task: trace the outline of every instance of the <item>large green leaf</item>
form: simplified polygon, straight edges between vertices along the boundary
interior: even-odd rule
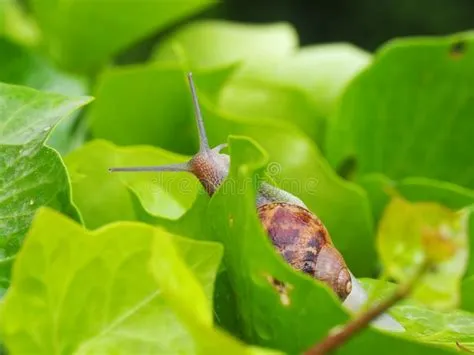
[[[461,280],[466,269],[468,254],[468,237],[467,224],[469,216],[465,213],[460,213],[433,202],[423,202],[411,203],[399,197],[394,197],[388,205],[380,222],[377,242],[380,255],[387,276],[393,277],[398,281],[405,282],[411,278],[415,271],[425,259],[433,259],[436,265],[427,272],[414,290],[413,297],[435,308],[444,309],[454,308],[459,305],[460,297]]]
[[[0,58],[0,81],[12,84],[28,86],[39,90],[55,92],[65,95],[77,96],[86,94],[87,90],[86,79],[61,72],[44,58],[17,45],[5,39],[0,38],[0,52],[2,55]],[[57,125],[48,139],[48,145],[58,150],[62,153],[69,151],[72,145],[72,130],[75,120],[70,119],[63,120]]]
[[[65,161],[70,175],[73,192],[73,200],[81,212],[85,225],[89,228],[96,228],[114,221],[125,220],[143,220],[141,213],[134,202],[134,198],[139,198],[144,209],[150,215],[163,218],[176,219],[182,216],[191,206],[196,197],[198,180],[187,173],[109,173],[108,168],[119,166],[135,166],[168,164],[186,161],[190,158],[149,146],[133,146],[120,148],[106,141],[99,140],[88,143],[66,157]]]
[[[296,31],[288,23],[262,24],[245,24],[233,22],[216,20],[194,22],[180,28],[158,44],[155,50],[154,56],[156,60],[167,62],[183,61],[192,69],[210,69],[251,60],[256,61],[269,61],[289,55],[299,45]]]
[[[446,37],[402,39],[389,43],[378,52],[371,66],[352,81],[342,98],[340,107],[331,126],[327,148],[329,160],[335,166],[340,166],[343,161],[351,157],[357,160],[357,172],[361,175],[378,171],[395,180],[407,177],[426,177],[454,183],[470,188],[474,187],[473,159],[470,150],[474,128],[471,117],[474,113],[474,101],[471,94],[474,71],[472,66],[474,37],[470,32]]]
[[[155,145],[185,154],[192,154],[198,149],[197,134],[194,122],[191,97],[186,79],[183,71],[178,64],[168,65],[152,65],[132,66],[111,69],[101,76],[95,93],[96,99],[90,113],[91,129],[94,137],[110,140],[119,145],[146,144]],[[215,70],[203,72],[194,76],[198,86],[211,96],[215,96],[226,77],[231,73],[228,67],[222,67]]]
[[[173,291],[175,295],[193,307],[193,313],[188,316],[196,317],[195,322],[208,328],[212,327],[211,297],[215,275],[223,249],[214,243],[187,240],[143,224],[124,222],[91,232],[53,211],[48,209],[40,209],[14,267],[12,284],[2,305],[1,329],[5,343],[12,354],[86,354],[109,353],[124,354],[137,353],[194,353],[193,339],[165,300],[164,293],[168,295],[170,286],[176,285]],[[155,247],[153,254],[154,275],[159,279],[158,288],[149,267],[153,243]]]
[[[206,127],[211,145],[215,145],[226,142],[229,134],[238,134],[252,137],[268,151],[272,162],[269,172],[282,188],[300,197],[326,224],[337,246],[343,253],[352,269],[358,276],[369,275],[373,272],[376,259],[374,244],[374,236],[368,202],[362,191],[354,185],[343,181],[333,172],[311,140],[303,133],[291,125],[284,122],[264,119],[252,120],[225,113],[218,109],[207,98],[208,74],[195,75]],[[159,65],[148,66],[110,71],[110,78],[104,81],[104,88],[98,91],[96,104],[91,113],[92,127],[96,136],[110,139],[119,144],[155,144],[165,148],[179,147],[180,152],[186,148],[185,154],[193,154],[197,151],[196,130],[192,111],[190,94],[183,75],[179,70],[172,67],[168,69]]]
[[[89,101],[88,97],[70,98],[58,94],[46,93],[27,88],[0,83],[0,190],[4,192],[0,199],[0,257],[10,256],[16,253],[23,237],[37,208],[43,205],[48,205],[79,219],[75,207],[71,204],[69,183],[65,169],[58,153],[42,145],[50,132],[60,119],[66,116]]]
[[[187,239],[155,238],[151,266],[156,279],[164,297],[192,334],[196,345],[196,352],[203,354],[222,354],[223,348],[227,354],[277,354],[277,352],[250,347],[233,339],[228,335],[212,327],[212,312],[209,306],[209,291],[206,296],[202,287],[207,287],[211,293],[217,265],[216,260],[220,262],[221,250],[211,243],[199,242],[192,242]],[[201,283],[194,277],[188,265],[193,265],[199,259],[199,269],[208,272],[199,274]],[[209,251],[211,246],[217,251],[212,255]]]
[[[191,0],[175,2],[172,7],[168,1],[124,0],[111,2],[107,1],[86,1],[72,0],[65,3],[59,0],[29,0],[35,15],[42,30],[51,56],[69,69],[84,71],[94,69],[108,61],[111,56],[137,41],[210,6],[215,1],[207,0]]]
[[[220,94],[219,107],[228,112],[252,119],[262,118],[287,120],[301,127],[312,138],[320,144],[324,141],[325,119],[332,111],[337,98],[347,82],[351,78],[368,63],[370,58],[368,54],[352,46],[340,44],[305,47],[297,51],[297,39],[293,29],[285,24],[251,25],[220,21],[200,21],[180,28],[157,46],[155,58],[160,61],[174,61],[183,62],[191,68],[210,68],[232,63],[242,64]]]
[[[245,327],[245,337],[255,343],[282,350],[289,353],[300,353],[323,337],[333,326],[347,320],[338,300],[326,286],[302,273],[294,270],[278,255],[265,234],[255,211],[255,184],[257,177],[255,173],[261,174],[267,160],[264,154],[250,140],[233,136],[230,140],[230,149],[232,165],[230,175],[211,200],[209,211],[209,217],[213,224],[216,238],[222,241],[226,250],[224,259],[237,300],[237,311]],[[351,354],[370,353],[374,349],[384,349],[385,354],[418,354],[424,351],[434,354],[451,353],[446,350],[414,342],[401,337],[368,329],[342,347],[339,354]],[[241,187],[238,193],[229,193],[231,185]],[[275,281],[279,281],[280,285],[276,288]]]

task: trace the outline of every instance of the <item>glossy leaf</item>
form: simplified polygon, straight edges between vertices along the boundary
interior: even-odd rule
[[[332,121],[327,148],[329,159],[333,166],[337,167],[350,157],[357,159],[357,173],[361,175],[377,172],[396,180],[407,177],[423,177],[450,182],[470,188],[474,188],[474,173],[470,151],[474,129],[471,118],[474,112],[474,102],[470,93],[474,72],[470,64],[474,55],[473,45],[474,41],[472,33],[462,33],[446,37],[412,38],[390,42],[379,51],[370,67],[353,80],[341,100],[340,108]]]
[[[288,23],[262,24],[245,24],[233,22],[216,20],[208,20],[206,21],[197,21],[180,28],[166,39],[158,44],[154,54],[155,59],[164,62],[179,62],[184,61],[191,69],[210,69],[251,60],[258,61],[270,61],[290,54],[299,45],[296,31]]]
[[[191,97],[184,70],[177,65],[146,65],[118,68],[105,72],[100,79],[95,96],[96,100],[89,116],[92,132],[95,137],[110,140],[115,143],[121,145],[146,144],[159,146],[166,149],[189,155],[195,153],[198,147],[197,134],[194,121]],[[223,67],[212,71],[208,71],[194,76],[199,88],[208,90],[213,96],[230,72],[228,67]]]
[[[205,295],[203,287],[208,288],[211,293],[217,265],[222,255],[222,250],[215,243],[203,242],[192,242],[188,240],[167,237],[154,240],[151,265],[155,278],[160,286],[163,296],[192,334],[197,347],[196,352],[203,354],[221,354],[224,348],[227,354],[278,354],[278,352],[251,347],[247,346],[221,331],[212,327],[212,312],[209,302],[209,292]],[[198,254],[200,270],[208,270],[207,274],[201,273],[201,285],[192,273],[188,265],[192,265]],[[214,251],[213,255],[208,251]]]
[[[12,85],[0,84],[0,190],[4,192],[0,198],[0,228],[1,234],[0,243],[0,258],[7,257],[15,254],[37,208],[43,205],[48,205],[79,219],[76,208],[71,204],[69,182],[65,169],[58,153],[42,145],[49,133],[60,120],[89,101],[88,97],[70,98],[57,94],[47,93]]]
[[[230,175],[212,199],[208,214],[212,217],[215,234],[224,245],[225,251],[224,262],[230,275],[231,283],[237,297],[238,312],[245,327],[245,338],[255,343],[282,350],[288,353],[300,353],[320,339],[334,326],[347,318],[334,294],[325,286],[304,274],[293,270],[276,252],[262,228],[254,209],[256,173],[261,174],[266,162],[266,156],[248,139],[233,137],[229,140],[232,165]],[[343,346],[339,352],[345,354],[370,353],[369,349],[382,348],[386,354],[398,354],[401,348],[404,354],[416,354],[426,350],[433,354],[444,354],[449,352],[445,350],[418,343],[396,336],[369,329]],[[275,287],[273,280],[278,280],[284,287]]]
[[[86,94],[87,90],[87,83],[84,78],[64,73],[55,68],[47,59],[19,46],[8,40],[0,38],[0,52],[2,55],[0,58],[0,81],[8,83],[28,86],[39,90],[55,92],[65,95],[77,96]],[[48,145],[64,153],[70,150],[72,146],[71,140],[75,119],[69,118],[58,123],[47,141]]]
[[[207,0],[190,0],[177,2],[171,7],[167,1],[144,1],[126,0],[115,2],[102,1],[96,2],[73,0],[68,2],[66,7],[58,0],[45,1],[41,0],[30,0],[33,11],[43,32],[50,55],[68,69],[79,71],[91,71],[106,63],[113,55],[129,46],[135,42],[208,7],[215,2]],[[74,21],[69,20],[74,17]]]
[[[163,295],[169,292],[170,280],[177,281],[173,276],[180,274],[180,288],[172,291],[193,306],[195,321],[204,327],[211,328],[210,297],[218,264],[223,248],[213,243],[192,241],[170,235],[162,230],[142,224],[124,222],[91,232],[49,209],[41,209],[15,264],[13,282],[2,305],[1,330],[7,348],[14,354],[34,353],[39,354],[87,354],[106,353],[127,354],[135,352],[146,353],[194,353],[193,340],[189,332],[177,317]],[[150,257],[153,261],[155,276],[160,275],[158,287],[149,268]],[[196,302],[196,291],[200,292],[200,302]],[[164,249],[155,248],[152,256],[152,244]],[[168,283],[163,282],[164,277],[171,278]]]
[[[139,172],[135,173],[125,172],[110,173],[108,169],[112,167],[127,166],[160,165],[188,161],[189,157],[176,154],[157,148],[142,146],[118,147],[106,141],[98,140],[90,142],[66,157],[65,161],[70,175],[73,192],[73,200],[81,212],[86,226],[90,228],[96,228],[115,221],[126,220],[143,220],[139,210],[134,202],[135,197],[139,199],[144,209],[149,215],[163,218],[176,219],[182,216],[191,206],[196,198],[198,183],[194,177],[187,173],[149,173]]]
[[[297,125],[322,146],[325,132],[325,118],[332,112],[336,100],[348,81],[369,62],[370,56],[361,50],[348,45],[340,44],[304,47],[297,51],[297,39],[292,28],[285,24],[248,25],[219,21],[199,21],[179,29],[166,40],[158,44],[154,57],[160,61],[174,61],[183,62],[191,68],[212,68],[226,64],[239,63],[239,67],[224,88],[219,98],[219,108],[227,112],[251,119],[272,119],[285,120]]]
[[[388,275],[401,282],[406,282],[426,259],[434,264],[420,282],[413,293],[413,297],[424,303],[440,309],[453,308],[459,304],[460,283],[466,269],[468,253],[468,233],[467,228],[468,214],[452,211],[434,202],[424,202],[410,203],[399,197],[394,197],[385,210],[379,226],[377,243],[381,259]]]

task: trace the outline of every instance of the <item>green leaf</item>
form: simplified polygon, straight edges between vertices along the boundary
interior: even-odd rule
[[[368,202],[365,195],[353,184],[343,181],[331,169],[313,142],[298,130],[275,122],[259,121],[250,122],[214,109],[201,99],[208,134],[211,142],[218,144],[226,140],[229,134],[235,134],[250,137],[260,144],[268,152],[270,162],[267,168],[267,173],[276,183],[279,188],[289,192],[302,199],[309,209],[321,219],[328,229],[336,246],[340,250],[351,269],[358,276],[370,275],[375,267],[376,256],[374,244],[374,235]]]
[[[1,328],[4,342],[12,354],[86,354],[109,353],[124,354],[137,353],[194,353],[193,339],[168,304],[163,294],[169,291],[169,285],[160,282],[158,289],[149,267],[153,244],[164,249],[153,248],[154,274],[170,278],[169,282],[178,283],[184,287],[175,290],[194,310],[193,316],[198,317],[201,324],[206,318],[206,326],[211,327],[211,297],[215,275],[222,251],[221,246],[208,242],[197,242],[170,235],[163,231],[147,225],[127,222],[119,223],[91,232],[49,209],[40,209],[14,267],[13,281],[1,308]],[[174,278],[179,269],[182,276],[193,280]],[[163,265],[162,269],[156,271],[156,264]],[[192,280],[193,288],[188,287]]]
[[[342,44],[325,45],[302,47],[299,51],[277,59],[273,58],[270,66],[266,62],[249,63],[240,70],[224,88],[219,105],[221,109],[251,119],[267,118],[285,120],[295,124],[323,148],[326,130],[326,120],[332,113],[338,98],[348,81],[359,71],[369,63],[370,56],[361,50],[351,46]]]
[[[156,60],[183,62],[191,68],[212,68],[233,63],[241,64],[222,91],[218,105],[220,109],[252,120],[267,119],[285,120],[297,125],[322,146],[325,130],[325,119],[332,111],[337,98],[347,82],[351,78],[368,63],[370,58],[368,54],[350,45],[340,44],[305,47],[296,52],[298,39],[293,29],[286,24],[252,25],[220,21],[200,21],[180,28],[166,40],[159,43],[155,55]]]
[[[237,300],[238,312],[244,325],[245,338],[254,343],[282,350],[288,353],[300,353],[321,339],[331,328],[347,319],[337,298],[321,283],[300,272],[293,270],[276,252],[262,228],[255,211],[255,184],[257,177],[255,173],[260,174],[266,162],[266,156],[249,139],[233,137],[229,140],[232,165],[230,175],[211,200],[209,211],[209,217],[213,224],[215,235],[224,244],[225,252],[224,259]],[[404,354],[417,354],[425,351],[431,354],[447,354],[449,351],[388,334],[379,332],[369,328],[342,347],[339,353],[344,354],[370,353],[374,348],[383,348],[385,354],[399,354],[400,348]],[[229,193],[229,188],[242,187],[239,193]],[[272,280],[277,280],[283,283],[281,287],[275,287]]]
[[[73,217],[79,219],[76,208],[71,204],[69,182],[65,168],[57,152],[42,145],[49,133],[59,120],[85,104],[91,99],[86,97],[70,98],[57,94],[40,92],[32,89],[0,83],[0,190],[5,191],[0,198],[0,229],[1,233],[0,244],[0,258],[7,257],[15,254],[19,247],[24,235],[37,208],[43,205],[48,205]]]
[[[73,0],[68,2],[67,6],[59,0],[29,0],[44,36],[50,55],[64,66],[75,71],[91,71],[106,63],[111,57],[135,42],[169,26],[212,5],[215,1],[205,0],[194,0],[180,1],[171,6],[165,1],[146,1],[124,0],[116,2],[96,2]],[[75,21],[69,21],[72,17]]]
[[[87,90],[86,79],[61,72],[44,58],[17,45],[5,39],[0,38],[0,51],[2,55],[0,58],[0,80],[7,83],[28,86],[39,90],[55,92],[65,95],[77,96],[86,94]],[[64,153],[71,149],[71,140],[72,130],[75,120],[71,118],[70,119],[61,121],[56,127],[48,139],[48,145]]]
[[[81,212],[85,225],[89,228],[97,228],[113,221],[126,220],[144,220],[132,199],[138,198],[145,211],[152,216],[171,219],[176,219],[182,216],[192,205],[196,197],[198,184],[197,179],[187,173],[165,173],[123,172],[111,173],[107,170],[112,167],[129,166],[160,165],[188,161],[189,157],[176,154],[157,148],[142,146],[118,147],[106,141],[99,140],[88,143],[66,157],[65,161],[70,175],[73,192],[73,200]]]
[[[222,354],[222,349],[231,354],[277,354],[277,352],[249,347],[235,340],[223,332],[212,327],[212,313],[209,304],[209,291],[206,297],[202,286],[210,288],[211,293],[217,265],[222,257],[222,249],[210,242],[193,242],[183,239],[173,239],[169,237],[155,239],[151,264],[153,272],[162,292],[163,296],[187,327],[194,338],[197,348],[197,353],[206,354]],[[196,258],[199,254],[200,269],[208,270],[207,275],[202,272],[201,283],[194,277],[188,265],[192,265]],[[210,245],[214,248],[215,254],[209,253]]]
[[[194,154],[198,148],[197,135],[193,115],[192,103],[188,85],[183,70],[177,65],[153,65],[134,66],[115,68],[105,72],[100,78],[96,91],[96,100],[90,112],[91,129],[94,137],[110,140],[115,143],[121,145],[145,144],[154,145],[185,154]],[[223,67],[216,70],[204,72],[200,75],[194,75],[196,82],[200,89],[207,89],[213,96],[230,72],[228,67]]]
[[[367,199],[363,192],[354,184],[343,181],[334,173],[312,141],[302,132],[282,122],[261,119],[249,121],[238,116],[222,112],[207,97],[210,71],[203,74],[194,75],[199,93],[199,98],[210,143],[213,146],[227,141],[228,134],[236,134],[248,136],[254,139],[268,151],[273,169],[269,169],[272,178],[277,181],[280,187],[298,196],[322,219],[332,236],[336,244],[357,276],[366,276],[371,274],[375,267],[376,257],[373,228]],[[155,65],[113,70],[109,78],[104,77],[103,88],[98,91],[96,101],[91,113],[92,127],[94,134],[99,137],[109,139],[119,144],[154,144],[186,154],[194,154],[197,150],[197,135],[191,105],[190,93],[183,74],[176,67],[167,68]]]
[[[167,62],[184,62],[192,69],[211,69],[250,60],[257,61],[263,60],[267,61],[285,56],[292,52],[298,45],[297,33],[292,26],[286,23],[262,24],[245,24],[233,22],[216,20],[209,20],[205,21],[197,21],[181,27],[167,38],[159,43],[155,50],[154,56],[156,60]]]
[[[381,174],[367,174],[357,179],[357,181],[367,192],[371,203],[375,222],[379,221],[384,209],[394,194],[400,195],[409,201],[414,202],[435,202],[454,210],[461,209],[474,204],[474,191],[451,183],[423,178],[406,178],[399,181],[393,181]]]
[[[453,183],[470,188],[474,188],[474,173],[470,151],[474,129],[471,118],[474,113],[474,101],[470,92],[474,73],[471,64],[474,53],[473,47],[474,41],[472,33],[463,33],[445,37],[415,38],[398,40],[389,43],[378,52],[371,66],[352,81],[342,98],[340,106],[332,122],[327,145],[328,158],[333,166],[338,167],[351,156],[357,160],[357,173],[361,175],[377,172],[396,180],[408,177],[425,177]]]
[[[414,339],[433,344],[444,345],[459,350],[459,348],[456,342],[468,349],[474,351],[474,314],[458,310],[447,312],[443,312],[430,309],[412,300],[404,300],[399,303],[390,309],[390,313],[406,328],[406,336]],[[377,280],[365,279],[361,281],[365,289],[370,293],[376,290],[378,294],[377,300],[381,300],[395,290],[395,285]]]
[[[452,308],[458,306],[461,280],[466,269],[468,253],[467,246],[468,242],[467,227],[468,214],[464,213],[454,212],[438,204],[430,202],[424,202],[410,203],[399,197],[394,197],[386,208],[379,226],[377,243],[381,259],[388,275],[401,282],[405,282],[411,278],[416,269],[426,259],[430,260],[436,264],[425,274],[413,293],[414,298],[433,307],[441,309]]]
[[[462,286],[462,299],[461,308],[469,311],[474,312],[474,275],[471,275],[471,276],[463,281]]]
[[[27,46],[33,46],[38,44],[40,35],[37,27],[30,15],[25,12],[19,2],[15,0],[5,0],[0,3],[0,35],[15,41],[17,43]]]

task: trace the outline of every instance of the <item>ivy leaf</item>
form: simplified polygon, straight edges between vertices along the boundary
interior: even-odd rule
[[[327,144],[328,157],[333,167],[338,167],[350,156],[357,160],[357,174],[381,173],[394,180],[410,177],[423,177],[449,182],[469,188],[474,188],[474,170],[466,168],[473,166],[470,151],[474,129],[471,118],[474,112],[474,100],[470,91],[474,74],[471,64],[474,54],[472,33],[461,33],[454,36],[404,39],[391,42],[382,48],[375,57],[371,66],[352,81],[342,98],[339,109],[332,122]]]
[[[0,229],[1,233],[0,244],[0,257],[9,257],[15,254],[19,247],[24,235],[37,208],[43,205],[50,206],[79,219],[76,209],[71,203],[69,183],[65,168],[57,152],[42,145],[50,132],[59,120],[90,101],[88,97],[70,98],[57,94],[40,92],[32,89],[6,84],[0,84],[0,190],[5,191],[0,200]]]
[[[342,311],[340,303],[329,289],[321,283],[300,272],[294,270],[278,255],[265,234],[255,211],[255,192],[256,182],[266,162],[265,154],[248,139],[233,136],[229,140],[232,165],[230,175],[212,198],[209,211],[215,235],[224,245],[225,250],[224,261],[230,276],[231,284],[237,298],[238,312],[244,325],[244,338],[250,342],[281,350],[287,353],[300,353],[321,339],[331,328],[347,320],[347,315]],[[369,353],[370,349],[381,348],[388,354],[399,354],[400,349],[406,354],[417,354],[425,351],[431,354],[448,354],[450,351],[389,334],[379,332],[370,328],[347,343],[340,350],[340,354],[352,354]],[[228,192],[240,187],[239,193]]]
[[[46,59],[15,44],[6,39],[0,38],[0,51],[2,55],[0,58],[0,81],[12,84],[22,85],[44,91],[56,92],[64,95],[77,96],[86,94],[87,90],[87,84],[84,78],[64,73],[60,71],[55,67]],[[52,147],[64,154],[72,148],[71,138],[73,125],[76,120],[72,118],[59,122],[49,137],[47,143]]]
[[[187,161],[189,157],[184,156],[149,146],[118,147],[109,142],[101,140],[97,140],[88,143],[66,157],[65,161],[70,175],[73,192],[73,200],[81,212],[85,225],[89,228],[96,228],[111,222],[122,220],[139,220],[143,219],[134,202],[134,198],[138,198],[146,213],[152,216],[176,220],[183,215],[191,206],[196,198],[198,183],[194,177],[187,173],[146,173],[142,172],[134,173],[111,173],[107,170],[112,167],[123,166],[133,166],[156,165],[175,163]]]
[[[151,266],[155,277],[165,298],[181,320],[185,323],[190,332],[193,336],[197,347],[197,353],[206,354],[222,354],[222,349],[231,354],[275,354],[279,352],[252,347],[248,347],[225,333],[212,327],[212,312],[209,303],[209,292],[205,295],[203,287],[208,287],[212,294],[212,283],[215,277],[216,267],[222,255],[222,250],[215,243],[203,242],[194,242],[184,239],[173,240],[169,237],[155,239],[153,246]],[[192,273],[188,265],[194,263],[197,255],[199,255],[200,269],[209,270],[207,274],[201,273],[201,285]],[[215,253],[211,254],[208,249],[214,249]],[[189,301],[192,296],[192,302]]]
[[[145,1],[125,0],[117,2],[94,2],[74,0],[68,2],[67,6],[63,6],[59,0],[46,1],[36,0],[29,0],[39,25],[43,32],[50,55],[68,69],[79,71],[91,71],[106,63],[110,57],[128,46],[145,37],[204,9],[212,5],[214,1],[202,0],[191,0],[178,2],[173,6],[169,6],[169,3],[161,1]],[[72,16],[74,17],[74,21],[66,20]]]
[[[298,44],[297,34],[291,25],[285,23],[265,24],[243,24],[229,21],[211,20],[197,21],[181,27],[156,46],[154,53],[154,58],[159,61],[168,62],[185,61],[190,68],[201,69],[211,69],[251,60],[269,60],[286,56],[294,50]]]
[[[105,72],[99,79],[96,91],[96,100],[92,106],[89,118],[91,125],[92,134],[97,138],[106,139],[120,145],[148,144],[157,146],[184,154],[194,154],[198,148],[197,132],[194,122],[192,103],[188,85],[183,70],[177,65],[152,65],[115,68]],[[214,96],[231,72],[231,67],[222,67],[215,70],[206,71],[199,75],[194,75],[198,87]],[[169,132],[178,132],[173,135]]]
[[[426,273],[412,294],[414,298],[426,304],[440,309],[453,308],[459,304],[460,283],[467,265],[467,246],[468,242],[467,225],[468,214],[452,211],[436,203],[422,202],[410,203],[399,197],[394,197],[386,209],[379,226],[377,243],[381,259],[388,275],[401,282],[405,282],[412,276],[414,271],[425,260],[429,260],[434,263],[433,268]]]
[[[163,231],[143,224],[124,222],[111,225],[97,231],[89,232],[65,217],[45,207],[39,211],[28,236],[14,266],[12,284],[1,307],[1,330],[6,346],[12,353],[59,354],[88,354],[107,353],[128,354],[136,352],[145,353],[194,353],[193,339],[164,298],[163,293],[170,291],[163,282],[157,285],[149,267],[153,244],[165,249],[153,251],[154,274],[178,282],[173,276],[180,274],[187,279],[180,279],[179,297],[184,298],[188,304],[192,304],[196,321],[210,329],[212,325],[211,300],[214,279],[222,251],[220,246],[210,242],[197,242],[170,235]],[[163,265],[161,269],[156,270],[156,265]],[[201,302],[195,301],[198,293]]]
[[[370,56],[357,48],[343,44],[304,47],[298,50],[297,45],[298,40],[293,29],[286,24],[245,25],[231,22],[219,21],[199,21],[180,28],[157,46],[154,57],[160,61],[184,62],[193,69],[212,68],[233,63],[240,63],[235,73],[223,89],[217,106],[224,111],[254,120],[262,118],[284,120],[296,125],[302,129],[321,146],[324,139],[326,118],[332,111],[337,98],[347,82],[368,63]]]

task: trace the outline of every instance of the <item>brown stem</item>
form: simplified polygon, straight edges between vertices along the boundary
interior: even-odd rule
[[[458,348],[462,351],[470,353],[474,353],[474,351],[471,350],[466,347],[460,343],[461,342],[456,341],[456,344]]]
[[[426,262],[422,264],[422,265],[417,272],[406,284],[400,285],[394,293],[388,298],[380,303],[357,316],[344,325],[339,331],[339,329],[331,331],[323,340],[315,345],[304,353],[306,355],[324,355],[334,350],[342,345],[352,337],[363,329],[373,320],[382,314],[399,301],[405,298],[409,295],[419,279],[420,279],[427,270],[430,264]]]

